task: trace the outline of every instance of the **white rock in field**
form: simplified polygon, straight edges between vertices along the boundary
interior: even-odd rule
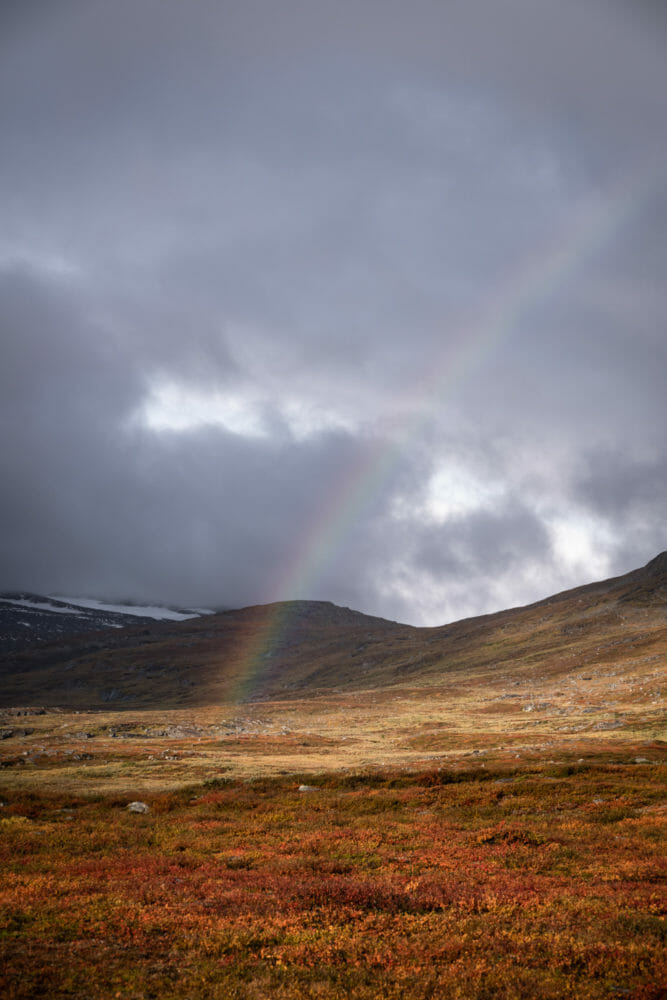
[[[127,807],[128,811],[135,813],[147,814],[150,810],[150,807],[146,803],[139,801],[132,801]]]
[[[299,786],[298,791],[303,793],[306,792],[314,792],[320,790],[316,787],[303,784]]]

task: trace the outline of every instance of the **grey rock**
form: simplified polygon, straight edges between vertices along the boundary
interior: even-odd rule
[[[128,811],[133,813],[146,814],[150,811],[150,807],[145,803],[141,801],[132,801],[127,807]]]

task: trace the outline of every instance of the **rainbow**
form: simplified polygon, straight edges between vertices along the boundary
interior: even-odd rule
[[[606,245],[644,204],[666,174],[664,162],[658,157],[642,162],[590,198],[575,205],[554,237],[512,269],[487,295],[479,307],[460,324],[441,351],[429,358],[420,377],[414,380],[392,407],[392,414],[384,421],[383,430],[368,446],[301,535],[301,541],[273,587],[271,609],[262,628],[240,650],[240,667],[231,700],[242,700],[251,697],[262,677],[263,666],[276,641],[285,633],[296,610],[293,601],[307,598],[349,529],[387,481],[406,445],[413,441],[429,419],[432,409],[448,396],[452,388],[469,378],[484,358],[493,353],[515,327],[522,314],[557,289],[599,249]]]

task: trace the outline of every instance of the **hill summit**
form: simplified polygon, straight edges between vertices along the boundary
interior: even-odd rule
[[[663,551],[658,555],[647,563],[643,568],[643,572],[647,575],[658,580],[663,583],[667,583],[667,551]]]

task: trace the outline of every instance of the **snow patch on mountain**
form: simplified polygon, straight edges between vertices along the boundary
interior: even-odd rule
[[[24,608],[28,610],[43,611],[47,611],[53,613],[72,615],[77,615],[76,608],[70,605],[66,605],[61,602],[57,605],[49,602],[32,601],[27,599],[17,599],[0,597],[0,604]],[[79,613],[79,617],[86,617],[85,613]]]
[[[119,603],[84,597],[64,597],[16,591],[0,594],[0,650],[18,650],[28,644],[58,640],[66,636],[107,629],[120,629],[152,622],[178,623],[215,612],[202,608],[173,608],[157,605],[144,605]]]
[[[116,613],[160,620],[182,621],[213,613],[210,609],[174,609],[162,606],[108,603],[94,599],[77,597],[62,597],[51,595],[53,600],[67,603],[76,607],[99,611]]]

